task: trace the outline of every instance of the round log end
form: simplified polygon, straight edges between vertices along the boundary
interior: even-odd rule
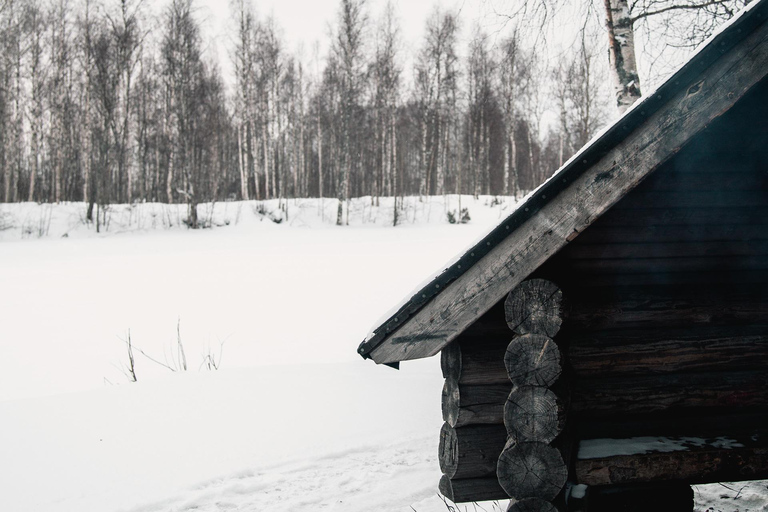
[[[454,478],[458,465],[458,438],[455,430],[446,423],[444,423],[441,429],[439,444],[439,463],[442,473],[449,478]]]
[[[460,377],[462,369],[462,360],[461,349],[457,341],[454,341],[441,350],[441,367],[443,378],[458,381]]]
[[[441,404],[443,420],[453,428],[457,425],[459,414],[460,391],[458,386],[453,380],[446,380],[443,387]]]
[[[565,413],[562,403],[552,391],[546,388],[535,386],[528,386],[517,388],[510,393],[504,408],[504,422],[509,436],[520,442],[534,441],[549,444],[563,431],[565,424]]]
[[[442,475],[439,481],[438,488],[440,494],[453,501],[454,495],[451,483],[450,477],[446,476],[447,475]]]
[[[560,452],[556,449],[546,444],[537,442],[524,442],[520,443],[509,443],[500,456],[497,465],[497,475],[500,485],[509,496],[517,500],[522,500],[526,498],[538,498],[545,501],[551,501],[561,492],[567,480],[568,471]]]
[[[505,302],[505,312],[507,324],[515,333],[520,335],[529,333],[542,334],[552,337],[559,331],[563,318],[563,295],[561,290],[552,282],[542,279],[532,279],[523,282],[510,292]]]
[[[528,334],[513,339],[508,346],[505,354],[504,361],[509,378],[515,386],[541,386],[550,387],[559,377],[562,372],[561,353],[555,342],[549,336],[538,334]]]
[[[556,507],[550,502],[535,498],[529,498],[511,502],[506,512],[558,512]]]

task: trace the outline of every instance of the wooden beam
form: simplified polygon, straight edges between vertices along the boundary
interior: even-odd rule
[[[460,428],[453,428],[445,422],[440,432],[439,451],[439,462],[441,471],[451,479],[495,476],[498,459],[505,445],[507,438],[506,429],[501,425],[473,425]]]
[[[592,345],[590,338],[601,344],[611,344],[611,339],[619,344],[644,343],[684,337],[689,340],[693,336],[703,339],[722,337],[729,334],[733,336],[749,336],[761,334],[756,326],[768,324],[768,304],[765,300],[765,286],[738,286],[731,283],[722,288],[713,285],[684,287],[675,286],[641,287],[628,287],[599,293],[589,289],[580,289],[569,315],[568,326],[574,334],[570,337],[571,345]],[[622,343],[616,333],[621,333]]]
[[[760,254],[761,255],[738,256],[724,256],[673,258],[618,259],[571,260],[569,265],[572,270],[580,274],[592,274],[596,275],[619,274],[683,273],[698,272],[702,273],[709,272],[715,273],[730,270],[739,270],[762,271],[768,270],[768,255]]]
[[[575,413],[580,413],[586,418],[610,417],[620,414],[637,414],[678,411],[690,408],[704,408],[741,411],[764,409],[768,403],[768,372],[759,370],[748,372],[711,372],[650,375],[622,378],[610,378],[578,379],[573,381],[570,409]]]
[[[689,242],[706,242],[710,241],[733,242],[752,240],[768,240],[768,224],[709,224],[703,223],[699,220],[697,224],[677,225],[655,225],[651,224],[629,227],[624,226],[620,227],[594,225],[577,239],[578,246],[600,245],[611,243],[638,244],[646,243]],[[721,215],[720,221],[729,220]],[[724,210],[718,210],[722,215]],[[607,214],[601,220],[607,218]]]
[[[663,191],[637,191],[616,204],[616,209],[628,209],[667,208],[671,207],[680,208],[719,208],[736,206],[747,207],[762,207],[766,205],[767,191],[762,189],[730,191],[725,190],[692,192],[687,190]]]
[[[480,344],[476,345],[469,343],[464,344],[455,340],[441,351],[441,367],[444,378],[465,385],[508,384],[509,380],[504,363],[504,356],[506,352],[507,343],[484,346]]]
[[[582,274],[572,273],[567,284],[572,287],[589,288],[620,287],[638,286],[687,285],[699,286],[704,285],[720,286],[725,285],[751,285],[768,283],[768,270],[754,270],[739,268],[720,268],[714,273],[698,271],[673,272],[631,273],[599,274]]]
[[[555,253],[589,226],[661,164],[676,154],[690,140],[710,123],[729,109],[768,74],[768,29],[763,23],[695,76],[688,67],[671,79],[685,80],[657,111],[648,112],[646,121],[605,153],[588,168],[555,197],[540,197],[545,202],[536,213],[495,246],[475,264],[443,289],[370,352],[370,356],[379,364],[433,356]],[[635,107],[641,117],[645,115],[644,101]],[[531,208],[530,200],[520,208]],[[560,175],[554,175],[553,180],[565,179]],[[648,101],[661,101],[654,96]]]
[[[569,259],[619,259],[630,260],[645,258],[680,258],[734,256],[748,256],[759,255],[764,258],[768,253],[768,240],[736,240],[728,241],[718,240],[706,242],[697,241],[679,242],[623,243],[608,243],[600,245],[582,244],[574,245],[569,248],[568,255]]]
[[[459,384],[451,379],[446,379],[442,393],[442,410],[443,420],[452,427],[459,427],[476,424],[503,424],[504,405],[512,387],[512,383],[489,385],[467,385]]]
[[[632,227],[636,229],[642,229],[648,226],[689,226],[748,225],[765,225],[768,218],[768,207],[752,207],[732,206],[721,208],[684,208],[672,209],[668,208],[646,209],[639,215],[638,210],[622,209],[613,210],[598,220],[595,227]]]
[[[763,324],[754,326],[671,328],[667,329],[595,332],[572,338],[567,360],[576,375],[587,378],[602,377],[619,377],[623,375],[660,375],[684,372],[710,372],[760,370],[768,366],[768,334]]]

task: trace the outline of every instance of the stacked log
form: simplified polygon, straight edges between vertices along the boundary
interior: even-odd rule
[[[677,438],[657,437],[639,437],[624,439],[609,439],[581,440],[574,466],[574,473],[579,483],[594,486],[619,486],[643,484],[662,485],[672,482],[680,484],[694,484],[729,481],[762,479],[768,477],[768,436],[765,432],[747,431],[736,436],[733,429],[739,430],[739,425],[734,425],[727,436],[712,438],[681,437]]]
[[[506,322],[517,336],[509,344],[503,359],[512,388],[504,407],[504,422],[508,437],[497,464],[497,477],[502,488],[513,500],[508,511],[550,511],[558,509],[553,503],[561,494],[568,478],[568,469],[560,449],[552,444],[565,428],[565,402],[551,389],[562,373],[562,355],[553,338],[557,333],[563,320],[563,296],[558,287],[549,281],[533,279],[522,283],[510,293],[505,302]]]
[[[498,458],[506,442],[507,434],[503,422],[504,404],[512,388],[503,363],[507,339],[496,336],[485,336],[481,338],[460,337],[443,350],[441,356],[441,365],[445,381],[442,397],[442,408],[444,423],[440,433],[439,459],[442,476],[438,490],[445,496],[455,502],[461,502],[503,499],[507,497],[496,477],[496,469]]]

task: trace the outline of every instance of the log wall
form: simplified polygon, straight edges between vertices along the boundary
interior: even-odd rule
[[[607,421],[617,427],[639,421],[655,425],[656,434],[697,428],[692,418],[705,419],[728,413],[755,419],[755,429],[768,410],[768,214],[768,104],[768,84],[763,84],[703,132],[573,240],[533,275],[557,282],[571,303],[561,338],[572,379],[571,411],[581,431],[606,430],[599,425]]]
[[[556,282],[568,300],[557,338],[566,380],[556,394],[548,395],[550,382],[505,382],[503,362],[513,329],[524,325],[516,339],[529,332],[522,322],[510,321],[502,300],[472,325],[443,353],[445,419],[457,431],[479,422],[494,428],[495,444],[488,457],[495,458],[505,418],[503,397],[507,394],[506,430],[512,440],[525,437],[533,424],[526,416],[535,404],[547,403],[552,416],[536,415],[555,433],[546,435],[536,426],[540,447],[548,446],[564,428],[564,410],[575,442],[601,437],[666,436],[741,436],[751,439],[768,424],[768,145],[765,140],[768,127],[768,84],[763,83],[737,106],[720,118],[619,202],[529,277]],[[685,468],[684,482],[746,479],[768,474],[765,448],[745,445],[737,452],[694,452],[676,456],[636,454],[619,459],[567,462],[573,481],[597,485],[655,482],[672,478]],[[458,483],[456,498],[497,499],[499,489],[490,483],[486,465],[483,471],[474,470]],[[450,469],[440,487],[450,489]],[[520,364],[527,364],[523,357],[505,356]],[[551,337],[549,321],[540,335]],[[713,470],[712,460],[727,461]],[[569,450],[558,447],[568,460]],[[536,454],[542,461],[551,453]],[[468,454],[473,445],[463,447]]]

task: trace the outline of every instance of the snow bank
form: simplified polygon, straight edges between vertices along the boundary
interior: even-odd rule
[[[442,379],[437,358],[406,363],[399,372],[361,360],[354,349],[377,316],[405,295],[413,286],[503,217],[512,206],[510,201],[492,205],[492,198],[461,198],[473,220],[467,225],[448,225],[444,212],[458,208],[457,197],[421,204],[415,198],[402,226],[391,228],[387,200],[377,209],[367,200],[352,203],[349,227],[334,227],[336,201],[274,202],[262,208],[256,203],[218,203],[208,217],[216,228],[189,232],[183,225],[183,208],[155,205],[114,208],[108,229],[98,234],[82,221],[86,205],[0,205],[0,287],[0,475],[2,512],[160,512],[237,510],[287,512],[322,509],[337,512],[444,512],[449,509],[435,491],[440,474],[437,457]],[[768,510],[765,482],[696,487],[697,511]],[[190,371],[174,373],[135,353],[138,382],[130,384],[125,375],[127,330],[135,346],[175,366],[177,318]],[[208,372],[202,363],[207,355],[218,355],[223,340],[220,370]],[[506,502],[482,503],[485,511],[506,511]],[[481,510],[473,505],[451,506],[462,512]],[[34,226],[47,229],[38,239]]]

